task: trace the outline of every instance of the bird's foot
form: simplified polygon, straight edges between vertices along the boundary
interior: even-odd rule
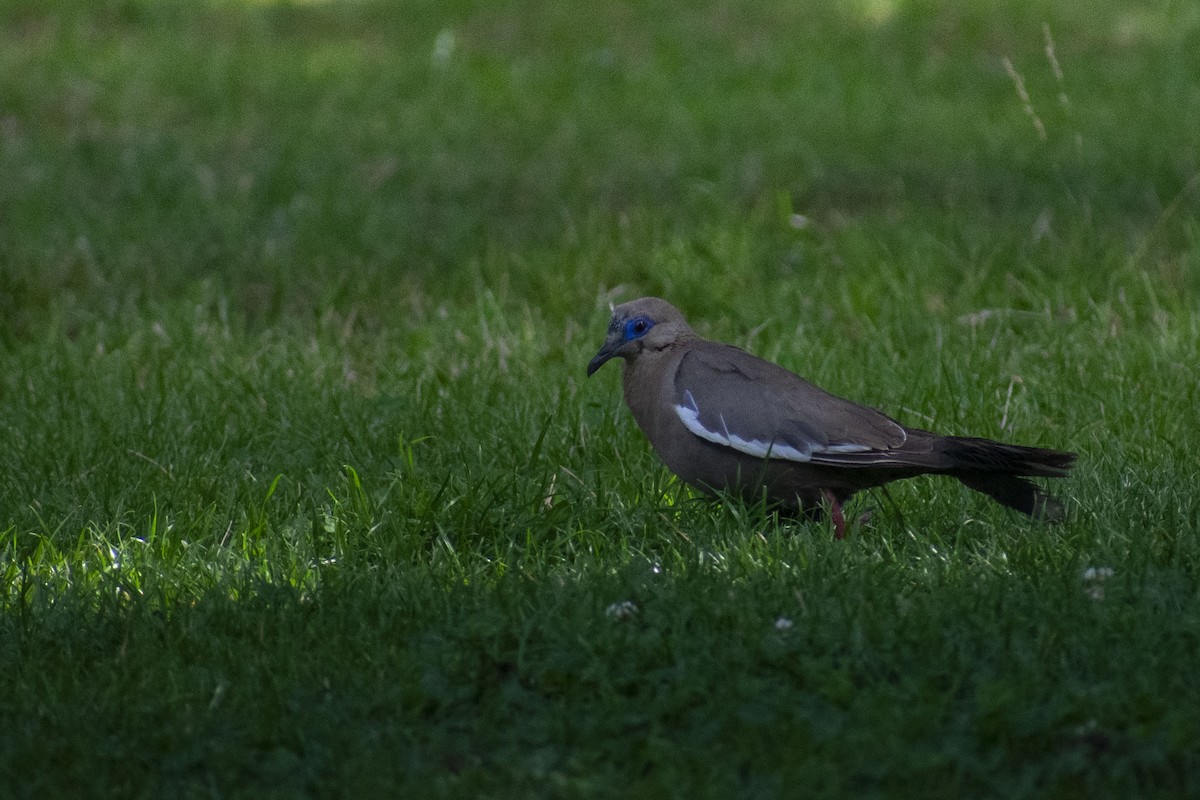
[[[828,489],[821,489],[822,494],[830,506],[830,513],[834,528],[835,539],[839,540],[844,539],[846,530],[846,522],[841,505],[832,491]]]

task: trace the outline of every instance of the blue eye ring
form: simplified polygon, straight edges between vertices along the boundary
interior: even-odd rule
[[[637,317],[626,321],[624,328],[624,341],[628,342],[643,336],[653,327],[654,321],[645,317]]]

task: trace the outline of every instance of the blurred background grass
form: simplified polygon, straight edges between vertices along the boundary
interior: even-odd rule
[[[899,257],[919,273],[897,288],[957,306],[987,305],[1022,268],[1051,280],[1066,273],[1096,296],[1111,290],[1114,255],[1152,248],[1167,257],[1141,261],[1168,296],[1195,289],[1195,263],[1177,255],[1193,239],[1197,160],[1197,24],[1190,4],[945,4],[920,2],[645,4],[600,9],[574,3],[223,3],[127,2],[29,4],[6,1],[4,10],[2,247],[4,335],[8,341],[119,318],[150,303],[220,294],[238,319],[257,325],[334,310],[375,326],[440,302],[469,302],[482,284],[534,306],[589,308],[598,291],[621,284],[667,293],[682,303],[716,303],[714,318],[741,311],[752,321],[777,299],[866,288],[847,310],[865,312],[905,299],[878,287],[879,261]],[[1023,109],[1004,59],[1020,74],[1046,138]],[[786,225],[793,211],[812,221],[804,232]],[[1049,33],[1062,78],[1045,55]]]

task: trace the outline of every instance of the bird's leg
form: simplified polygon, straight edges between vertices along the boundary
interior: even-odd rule
[[[834,527],[835,533],[835,539],[843,539],[845,535],[846,527],[845,519],[841,505],[832,491],[826,488],[821,489],[822,494],[830,506],[830,512]]]

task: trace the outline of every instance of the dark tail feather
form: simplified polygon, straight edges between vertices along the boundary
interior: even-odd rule
[[[961,437],[951,437],[945,442],[944,453],[955,461],[955,467],[948,472],[970,488],[990,496],[1001,504],[1031,516],[1049,521],[1060,521],[1065,513],[1063,503],[1023,477],[1066,477],[1077,455],[1069,452],[1000,443],[985,439]]]
[[[965,485],[972,489],[988,495],[1001,504],[1035,518],[1051,522],[1057,522],[1063,520],[1065,509],[1062,502],[1028,480],[1010,474],[971,472],[955,472],[954,475]]]
[[[996,472],[1027,477],[1065,477],[1076,458],[1076,454],[1062,451],[1002,443],[987,439],[967,437],[946,437],[942,442],[941,451],[952,460],[956,469]]]

